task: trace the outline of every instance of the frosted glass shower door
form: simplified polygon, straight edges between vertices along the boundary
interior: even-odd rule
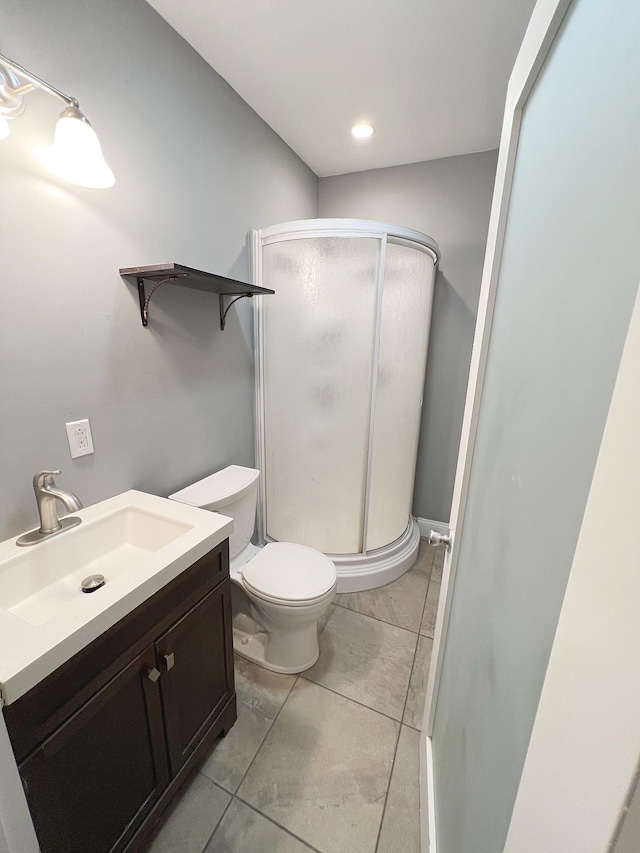
[[[362,552],[366,489],[366,481],[380,239],[329,237],[303,237],[268,244],[263,247],[263,282],[277,291],[263,306],[266,535],[274,540],[299,542],[327,553],[353,554]]]
[[[389,238],[386,246],[379,340],[378,364],[372,430],[369,499],[365,548],[369,551],[384,547],[405,534],[411,513],[418,442],[435,269],[433,256],[414,244]]]

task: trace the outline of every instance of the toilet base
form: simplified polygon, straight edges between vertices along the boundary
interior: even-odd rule
[[[241,656],[271,671],[287,674],[295,674],[308,669],[316,663],[319,657],[319,647],[316,639],[314,652],[307,662],[290,666],[280,666],[269,661],[266,656],[269,639],[267,632],[263,631],[255,633],[250,633],[233,625],[233,643],[234,651]],[[317,622],[312,627],[317,637]]]
[[[335,582],[325,595],[306,604],[284,605],[264,600],[247,594],[242,577],[242,567],[234,561],[231,568],[233,647],[238,654],[273,672],[292,674],[303,672],[313,666],[319,658],[318,621],[330,606],[335,596]]]

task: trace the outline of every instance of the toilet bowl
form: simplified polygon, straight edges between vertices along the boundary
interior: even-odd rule
[[[317,622],[330,605],[336,593],[337,575],[334,563],[321,552],[300,544],[279,542],[270,543],[261,548],[252,544],[260,471],[233,464],[171,495],[171,499],[227,515],[234,519],[234,531],[230,538],[230,578],[232,583],[233,627],[233,645],[239,654],[273,671],[285,673],[300,672],[312,666],[319,657]]]

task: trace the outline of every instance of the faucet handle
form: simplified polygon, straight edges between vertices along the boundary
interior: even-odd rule
[[[34,490],[48,485],[52,485],[54,482],[53,477],[61,474],[61,470],[55,470],[51,471],[47,470],[42,470],[34,475],[33,480],[33,484]]]

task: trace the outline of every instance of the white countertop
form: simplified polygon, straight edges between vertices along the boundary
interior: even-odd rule
[[[96,593],[82,596],[42,624],[34,625],[0,606],[0,690],[4,705],[14,702],[43,679],[229,536],[233,530],[233,521],[228,517],[137,491],[131,490],[77,512],[83,523],[29,549],[46,549],[49,544],[64,537],[71,546],[73,537],[81,535],[90,523],[131,507],[185,526],[185,531],[152,553],[146,554],[131,568],[111,580]],[[0,570],[28,549],[17,546],[14,539],[0,543]]]

